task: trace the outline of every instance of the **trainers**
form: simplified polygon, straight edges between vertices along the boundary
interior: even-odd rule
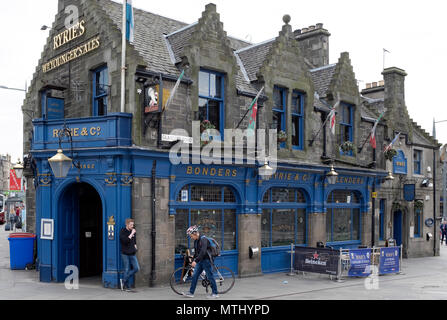
[[[133,292],[135,291],[131,288],[127,287],[125,289],[126,292]]]
[[[182,295],[188,298],[194,298],[194,295],[188,292],[189,293],[186,293],[182,292]]]
[[[123,279],[120,279],[120,285],[121,291],[124,291],[124,283]]]
[[[213,295],[209,295],[207,298],[211,299],[215,299],[219,298],[219,295],[217,294],[211,294]]]

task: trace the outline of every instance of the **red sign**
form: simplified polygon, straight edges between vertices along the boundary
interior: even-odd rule
[[[10,183],[9,190],[12,191],[20,191],[21,189],[21,179],[19,179],[17,178],[14,170],[12,168],[10,171]]]

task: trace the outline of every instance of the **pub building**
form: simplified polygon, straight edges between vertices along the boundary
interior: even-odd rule
[[[116,288],[123,271],[118,234],[128,217],[135,219],[138,238],[138,258],[141,269],[135,280],[138,287],[166,285],[173,270],[182,263],[181,253],[192,245],[185,232],[190,225],[199,224],[202,233],[215,238],[223,249],[217,262],[230,268],[240,277],[287,271],[290,267],[290,244],[312,247],[322,244],[338,249],[385,245],[386,239],[395,238],[403,247],[404,257],[439,254],[439,241],[435,241],[439,221],[425,223],[433,216],[433,201],[439,201],[438,176],[439,144],[408,117],[403,93],[405,72],[397,67],[383,70],[384,82],[359,92],[349,53],[343,52],[335,63],[329,64],[329,32],[320,24],[293,31],[290,16],[285,15],[277,38],[254,44],[228,36],[214,4],[208,4],[196,22],[188,24],[134,8],[134,41],[126,43],[125,106],[120,109],[122,4],[108,0],[60,0],[57,14],[24,102],[23,111],[34,110],[34,119],[24,116],[25,177],[27,182],[27,225],[37,234],[38,268],[41,282],[64,282],[66,266],[78,265],[81,277],[97,276],[105,287]],[[224,136],[224,129],[247,129],[250,120],[246,115],[251,103],[262,87],[255,129],[285,131],[286,141],[268,141],[267,155],[277,154],[276,171],[270,177],[259,174],[264,165],[274,166],[269,157],[251,162],[232,154],[232,161],[208,164],[203,161],[175,164],[170,158],[170,149],[176,144],[174,128],[187,140],[192,136],[193,144],[188,150],[208,148],[193,135],[193,121],[213,125]],[[400,139],[392,146],[399,151],[393,163],[385,159],[383,150],[400,131]],[[67,29],[65,7],[74,5],[79,11],[79,21]],[[412,183],[418,203],[403,199],[403,186]],[[335,134],[325,120],[338,101]],[[375,131],[377,149],[372,149],[368,137],[381,112],[385,112]],[[66,169],[50,165],[64,159],[70,164]],[[259,249],[259,255],[249,256],[249,247]],[[340,149],[341,145],[355,146],[350,149]],[[244,143],[244,155],[251,152]],[[166,104],[174,90],[173,100]],[[173,88],[180,77],[178,89]]]

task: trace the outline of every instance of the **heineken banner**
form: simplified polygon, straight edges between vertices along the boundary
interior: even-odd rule
[[[300,271],[332,275],[338,275],[339,257],[340,251],[336,250],[321,248],[295,247],[295,259],[294,266],[295,270]]]
[[[379,274],[385,274],[396,273],[400,272],[400,247],[385,247],[387,248],[380,248],[380,253]]]
[[[366,277],[371,274],[371,249],[356,249],[352,250],[349,250],[350,260],[350,268],[347,276],[352,276],[352,277],[356,276],[361,277],[365,276]]]

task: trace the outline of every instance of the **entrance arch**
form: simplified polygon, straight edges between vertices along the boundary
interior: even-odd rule
[[[64,273],[67,266],[74,266],[78,267],[80,277],[90,277],[101,276],[103,271],[103,204],[100,195],[94,187],[87,183],[74,183],[69,185],[61,192],[58,203],[58,223],[56,225],[56,230],[58,242],[58,268],[57,281],[63,281],[67,275]]]

